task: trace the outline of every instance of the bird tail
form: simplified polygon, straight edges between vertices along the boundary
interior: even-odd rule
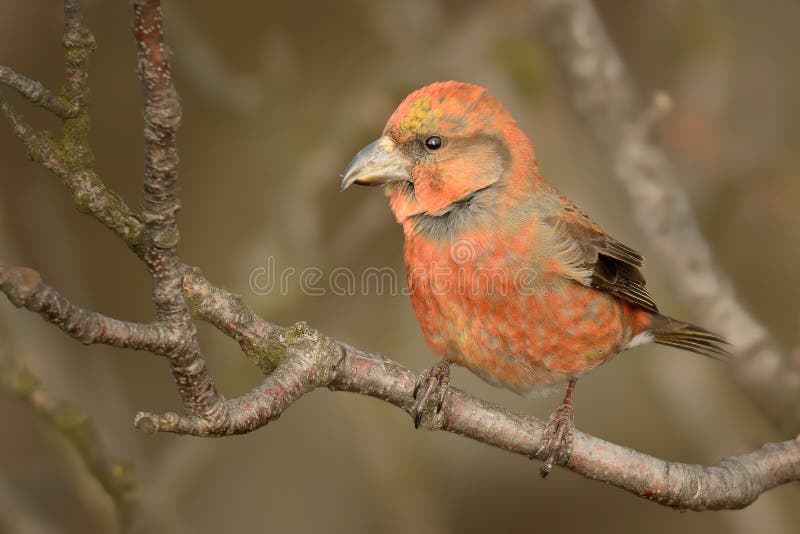
[[[724,360],[730,358],[730,353],[725,346],[730,344],[721,336],[695,325],[656,314],[647,326],[647,330],[655,343],[678,348],[717,359]]]

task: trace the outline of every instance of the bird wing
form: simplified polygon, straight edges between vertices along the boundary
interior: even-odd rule
[[[570,253],[564,256],[575,272],[583,274],[574,278],[585,285],[603,290],[652,312],[658,312],[657,306],[645,287],[645,279],[640,271],[645,259],[636,251],[615,239],[606,233],[582,211],[561,194],[558,209],[543,220],[553,228],[556,238],[567,246]]]

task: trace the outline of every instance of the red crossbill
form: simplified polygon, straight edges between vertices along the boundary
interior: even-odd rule
[[[342,177],[342,190],[352,184],[383,185],[392,211],[404,230],[406,273],[412,304],[428,346],[443,360],[426,373],[416,390],[415,423],[418,427],[423,411],[435,396],[440,406],[446,390],[450,363],[461,364],[488,382],[525,395],[568,382],[566,397],[549,421],[539,453],[547,452],[541,475],[546,476],[555,461],[568,461],[574,423],[572,397],[576,379],[620,352],[649,341],[715,357],[725,356],[724,339],[702,328],[661,315],[645,286],[642,255],[609,235],[541,176],[531,143],[502,105],[482,87],[452,81],[431,84],[408,95],[389,119],[380,138],[357,153]]]

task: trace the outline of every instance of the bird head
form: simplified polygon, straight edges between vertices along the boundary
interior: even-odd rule
[[[485,200],[502,188],[520,189],[521,185],[512,183],[514,175],[527,173],[515,172],[515,168],[535,166],[531,144],[498,100],[489,96],[485,88],[465,83],[449,81],[434,83],[415,91],[406,97],[389,119],[381,137],[358,152],[342,175],[341,190],[353,184],[376,186],[384,185],[397,221],[403,224],[416,217],[440,217],[481,197]]]

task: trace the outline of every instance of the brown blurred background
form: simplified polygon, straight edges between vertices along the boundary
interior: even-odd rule
[[[356,150],[376,137],[401,97],[427,82],[451,78],[485,85],[505,104],[533,139],[544,174],[616,236],[648,256],[652,250],[632,222],[627,197],[606,170],[610,167],[571,108],[567,90],[535,27],[527,2],[430,1],[203,2],[166,1],[166,24],[185,113],[181,133],[182,257],[217,283],[238,293],[268,319],[285,324],[300,320],[361,348],[381,352],[420,370],[433,363],[406,297],[385,295],[307,296],[293,283],[288,294],[256,295],[247,285],[251,272],[276,256],[278,269],[390,266],[402,274],[402,236],[381,194],[365,188],[338,194],[338,176]],[[537,463],[451,435],[414,430],[408,417],[393,407],[362,397],[319,390],[303,398],[278,421],[250,435],[219,440],[140,434],[131,425],[136,410],[175,411],[180,405],[166,362],[154,356],[98,346],[83,347],[32,314],[16,310],[3,298],[0,303],[0,352],[23,359],[55,395],[77,402],[92,414],[111,453],[134,462],[140,478],[144,529],[150,532],[445,532],[525,531],[797,533],[800,528],[800,492],[796,484],[770,491],[744,511],[680,514],[562,470],[541,481]],[[785,347],[797,346],[799,285],[794,283],[800,252],[800,67],[798,63],[800,4],[792,0],[670,1],[599,1],[600,12],[642,92],[667,91],[676,105],[657,133],[677,160],[706,236],[743,299]],[[577,393],[577,428],[666,459],[705,464],[783,438],[743,395],[724,365],[667,348],[645,347],[622,356],[584,379]],[[77,304],[129,320],[148,321],[152,314],[146,270],[111,233],[72,209],[68,193],[55,178],[26,159],[24,150],[4,122],[0,127],[0,259],[32,267]],[[22,402],[0,393],[0,499],[19,516],[0,517],[0,532],[109,532],[114,528],[110,502],[70,448]],[[100,176],[134,207],[138,204],[141,168],[141,106],[128,2],[82,1],[99,46],[91,68],[94,149]],[[2,0],[0,7],[0,61],[56,89],[62,80],[61,3]],[[227,397],[240,394],[259,381],[259,373],[228,339],[201,324],[201,340],[214,376]],[[520,411],[546,417],[561,397],[530,401],[486,385],[462,369],[454,371],[453,385]],[[704,322],[674,299],[655,256],[646,270],[653,294],[669,314]],[[35,124],[57,128],[57,122],[3,89],[4,94]]]

